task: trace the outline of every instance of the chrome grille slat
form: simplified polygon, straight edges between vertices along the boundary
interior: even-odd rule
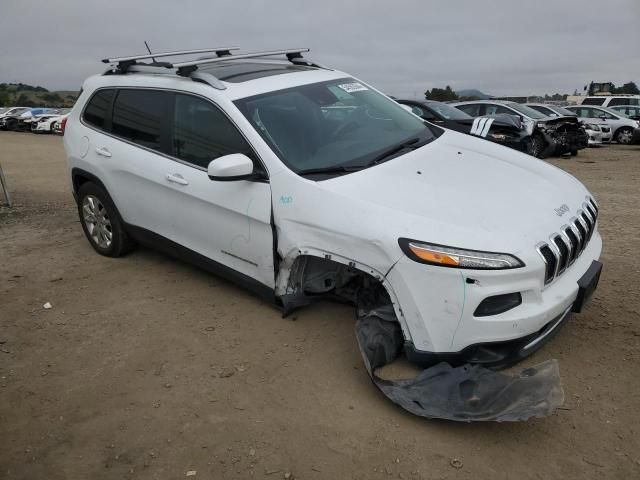
[[[545,285],[549,284],[570,267],[585,249],[592,236],[597,224],[598,210],[597,204],[591,197],[587,197],[581,208],[576,212],[576,216],[570,218],[568,225],[564,225],[560,228],[560,232],[555,232],[550,235],[548,242],[540,242],[536,247],[537,252],[541,255],[545,265]]]

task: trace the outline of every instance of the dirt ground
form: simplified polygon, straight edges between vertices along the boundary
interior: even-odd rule
[[[604,269],[599,288],[586,312],[573,318],[552,342],[527,362],[558,358],[566,397],[564,407],[551,417],[515,424],[460,424],[416,418],[393,405],[374,388],[364,369],[354,335],[355,312],[348,306],[322,303],[300,311],[291,318],[282,319],[279,311],[223,280],[143,248],[120,260],[97,255],[82,234],[70,189],[60,137],[0,132],[0,159],[16,202],[15,209],[0,208],[0,479],[178,479],[196,470],[195,480],[236,478],[359,479],[541,479],[640,478],[640,261],[635,249],[640,247],[640,146],[623,148],[614,145],[582,152],[576,159],[556,159],[551,162],[579,177],[595,195],[601,207],[600,228],[604,238]]]

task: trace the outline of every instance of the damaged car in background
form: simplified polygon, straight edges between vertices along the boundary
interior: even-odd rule
[[[463,133],[473,135],[520,151],[527,152],[530,140],[530,135],[519,118],[512,115],[498,115],[474,118],[464,112],[445,103],[431,100],[410,100],[396,99],[397,102],[404,106],[416,115],[436,125]]]
[[[516,421],[550,414],[564,401],[557,363],[553,359],[512,374],[495,371],[523,359],[542,347],[574,314],[583,310],[597,285],[602,266],[598,261],[603,243],[597,228],[598,204],[584,185],[566,172],[511,149],[426,122],[364,82],[345,73],[319,66],[301,55],[306,49],[234,54],[218,46],[212,58],[156,63],[151,55],[106,59],[107,73],[88,78],[63,130],[69,173],[82,229],[92,247],[101,255],[122,257],[138,244],[151,246],[234,280],[281,307],[284,315],[320,299],[335,299],[356,305],[356,337],[368,372],[377,387],[395,403],[416,415],[460,421]],[[412,380],[383,380],[375,371],[403,354],[425,370]],[[194,52],[153,54],[153,58],[187,55]]]
[[[527,131],[531,136],[528,153],[538,158],[546,158],[553,155],[561,155],[570,154],[575,157],[579,150],[587,146],[586,134],[580,125],[579,121],[575,116],[549,117],[529,107],[515,102],[496,100],[475,100],[477,101],[456,102],[451,105],[474,117],[479,117],[487,115],[506,114],[518,117],[526,126]]]
[[[589,146],[598,145],[604,143],[609,143],[611,140],[611,128],[605,121],[598,119],[593,119],[586,121],[580,119],[581,125],[588,137],[587,141]],[[576,113],[563,107],[551,104],[533,103],[528,103],[524,105],[538,111],[544,115],[551,117],[573,116],[577,117]]]

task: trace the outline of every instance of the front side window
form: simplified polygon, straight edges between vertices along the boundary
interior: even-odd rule
[[[206,100],[189,95],[176,94],[173,121],[173,156],[200,167],[207,168],[211,161],[222,156],[235,153],[242,153],[252,158],[255,156],[244,138],[228,118],[215,106]]]
[[[515,112],[504,107],[500,105],[492,104],[486,104],[485,116],[486,115],[491,115],[502,114],[515,115]]]
[[[156,90],[122,89],[118,93],[114,103],[111,133],[138,145],[155,150],[166,152],[166,130],[164,126],[169,110],[170,93]]]
[[[351,78],[343,78],[277,91],[237,100],[236,105],[272,149],[290,169],[302,175],[315,170],[347,168],[359,169],[371,166],[387,151],[403,144],[421,145],[434,139],[439,131],[408,112],[398,104]]]
[[[95,93],[89,101],[83,113],[83,120],[90,125],[100,129],[104,129],[107,116],[111,103],[114,92],[114,90],[108,89],[104,89]]]

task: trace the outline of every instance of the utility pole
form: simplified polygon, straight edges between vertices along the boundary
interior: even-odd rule
[[[9,207],[12,207],[12,201],[10,196],[8,187],[5,176],[4,175],[1,164],[0,165],[0,187],[2,190],[6,199],[6,202]]]

